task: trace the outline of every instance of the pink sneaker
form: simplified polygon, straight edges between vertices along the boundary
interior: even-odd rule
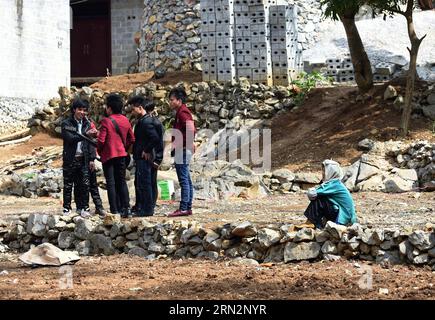
[[[168,213],[168,217],[172,217],[187,216],[192,214],[191,211],[185,210],[187,211],[182,211],[178,209],[178,210],[175,211],[169,214]]]

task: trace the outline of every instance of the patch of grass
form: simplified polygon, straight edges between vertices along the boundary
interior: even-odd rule
[[[34,179],[36,177],[36,173],[25,173],[21,174],[21,177],[25,179],[25,180]]]
[[[330,84],[332,83],[332,78],[323,76],[321,73],[317,72],[308,73],[304,72],[301,72],[296,79],[291,82],[300,88],[301,92],[294,97],[296,106],[301,105],[305,99],[307,95],[311,90],[319,85]]]

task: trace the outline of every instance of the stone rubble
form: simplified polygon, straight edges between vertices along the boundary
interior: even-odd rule
[[[351,192],[368,191],[377,191],[389,193],[399,193],[413,191],[435,191],[435,144],[424,141],[415,141],[408,144],[393,141],[383,142],[377,142],[366,139],[358,144],[368,151],[362,155],[360,159],[344,169],[344,177],[342,181]],[[286,194],[292,192],[304,192],[309,188],[318,185],[321,181],[320,173],[302,172],[293,172],[287,169],[278,169],[271,172],[257,173],[239,159],[231,163],[223,160],[209,161],[195,155],[195,159],[191,164],[191,171],[195,192],[195,198],[202,200],[208,199],[249,198],[260,198],[275,193]],[[0,176],[0,194],[21,196],[31,198],[45,196],[60,198],[63,185],[62,170],[48,167],[19,174],[15,173]],[[96,171],[101,180],[100,186],[104,187],[101,169]],[[175,175],[171,175],[172,170],[163,175],[169,179],[175,179]],[[128,181],[134,175],[134,171],[128,171]]]
[[[435,186],[435,144],[423,140],[419,140],[408,144],[398,141],[377,142],[371,141],[371,149],[358,160],[346,169],[343,181],[350,191],[380,191],[394,193],[413,191],[417,191],[421,189],[425,191],[433,191]],[[363,142],[367,145],[367,140]]]

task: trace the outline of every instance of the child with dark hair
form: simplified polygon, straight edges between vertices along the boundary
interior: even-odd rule
[[[157,198],[157,166],[161,163],[163,156],[163,127],[159,120],[152,115],[155,105],[152,101],[140,96],[135,96],[130,99],[128,103],[132,106],[132,113],[138,120],[134,130],[135,138],[135,142],[133,146],[133,156],[136,164],[135,179],[136,200],[135,211],[135,215],[140,216],[153,216]]]
[[[77,211],[83,217],[87,217],[90,215],[89,204],[89,172],[95,170],[95,165],[94,161],[96,156],[95,147],[80,135],[95,128],[94,124],[85,117],[86,113],[89,108],[89,101],[76,98],[71,105],[71,116],[64,120],[61,125],[61,134],[64,142],[63,149],[63,175],[64,179],[63,202],[63,214],[68,216],[71,212],[72,193],[74,187],[74,192]]]
[[[194,139],[196,131],[192,114],[186,105],[187,95],[184,88],[178,87],[172,89],[169,94],[169,103],[171,108],[176,111],[176,114],[173,128],[174,132],[172,145],[176,171],[181,188],[181,199],[179,209],[178,209],[167,216],[172,217],[185,216],[192,215],[193,185],[190,174],[189,164],[194,152]]]
[[[126,169],[128,165],[126,161],[129,149],[133,144],[135,140],[131,125],[128,119],[122,113],[124,105],[121,95],[115,94],[111,94],[106,97],[105,115],[107,116],[101,121],[100,131],[94,130],[87,133],[97,137],[97,149],[103,164],[103,169],[106,180],[110,209],[112,214],[119,214],[123,217],[127,217],[131,214],[129,200],[129,194],[126,182]]]

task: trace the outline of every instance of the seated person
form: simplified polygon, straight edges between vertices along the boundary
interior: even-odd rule
[[[318,228],[323,228],[328,220],[343,225],[351,225],[357,221],[354,203],[350,193],[341,181],[342,175],[342,171],[339,164],[337,162],[330,160],[325,160],[322,164],[323,169],[322,176],[322,183],[319,187],[309,189],[307,195],[311,201],[304,214],[310,222]]]

